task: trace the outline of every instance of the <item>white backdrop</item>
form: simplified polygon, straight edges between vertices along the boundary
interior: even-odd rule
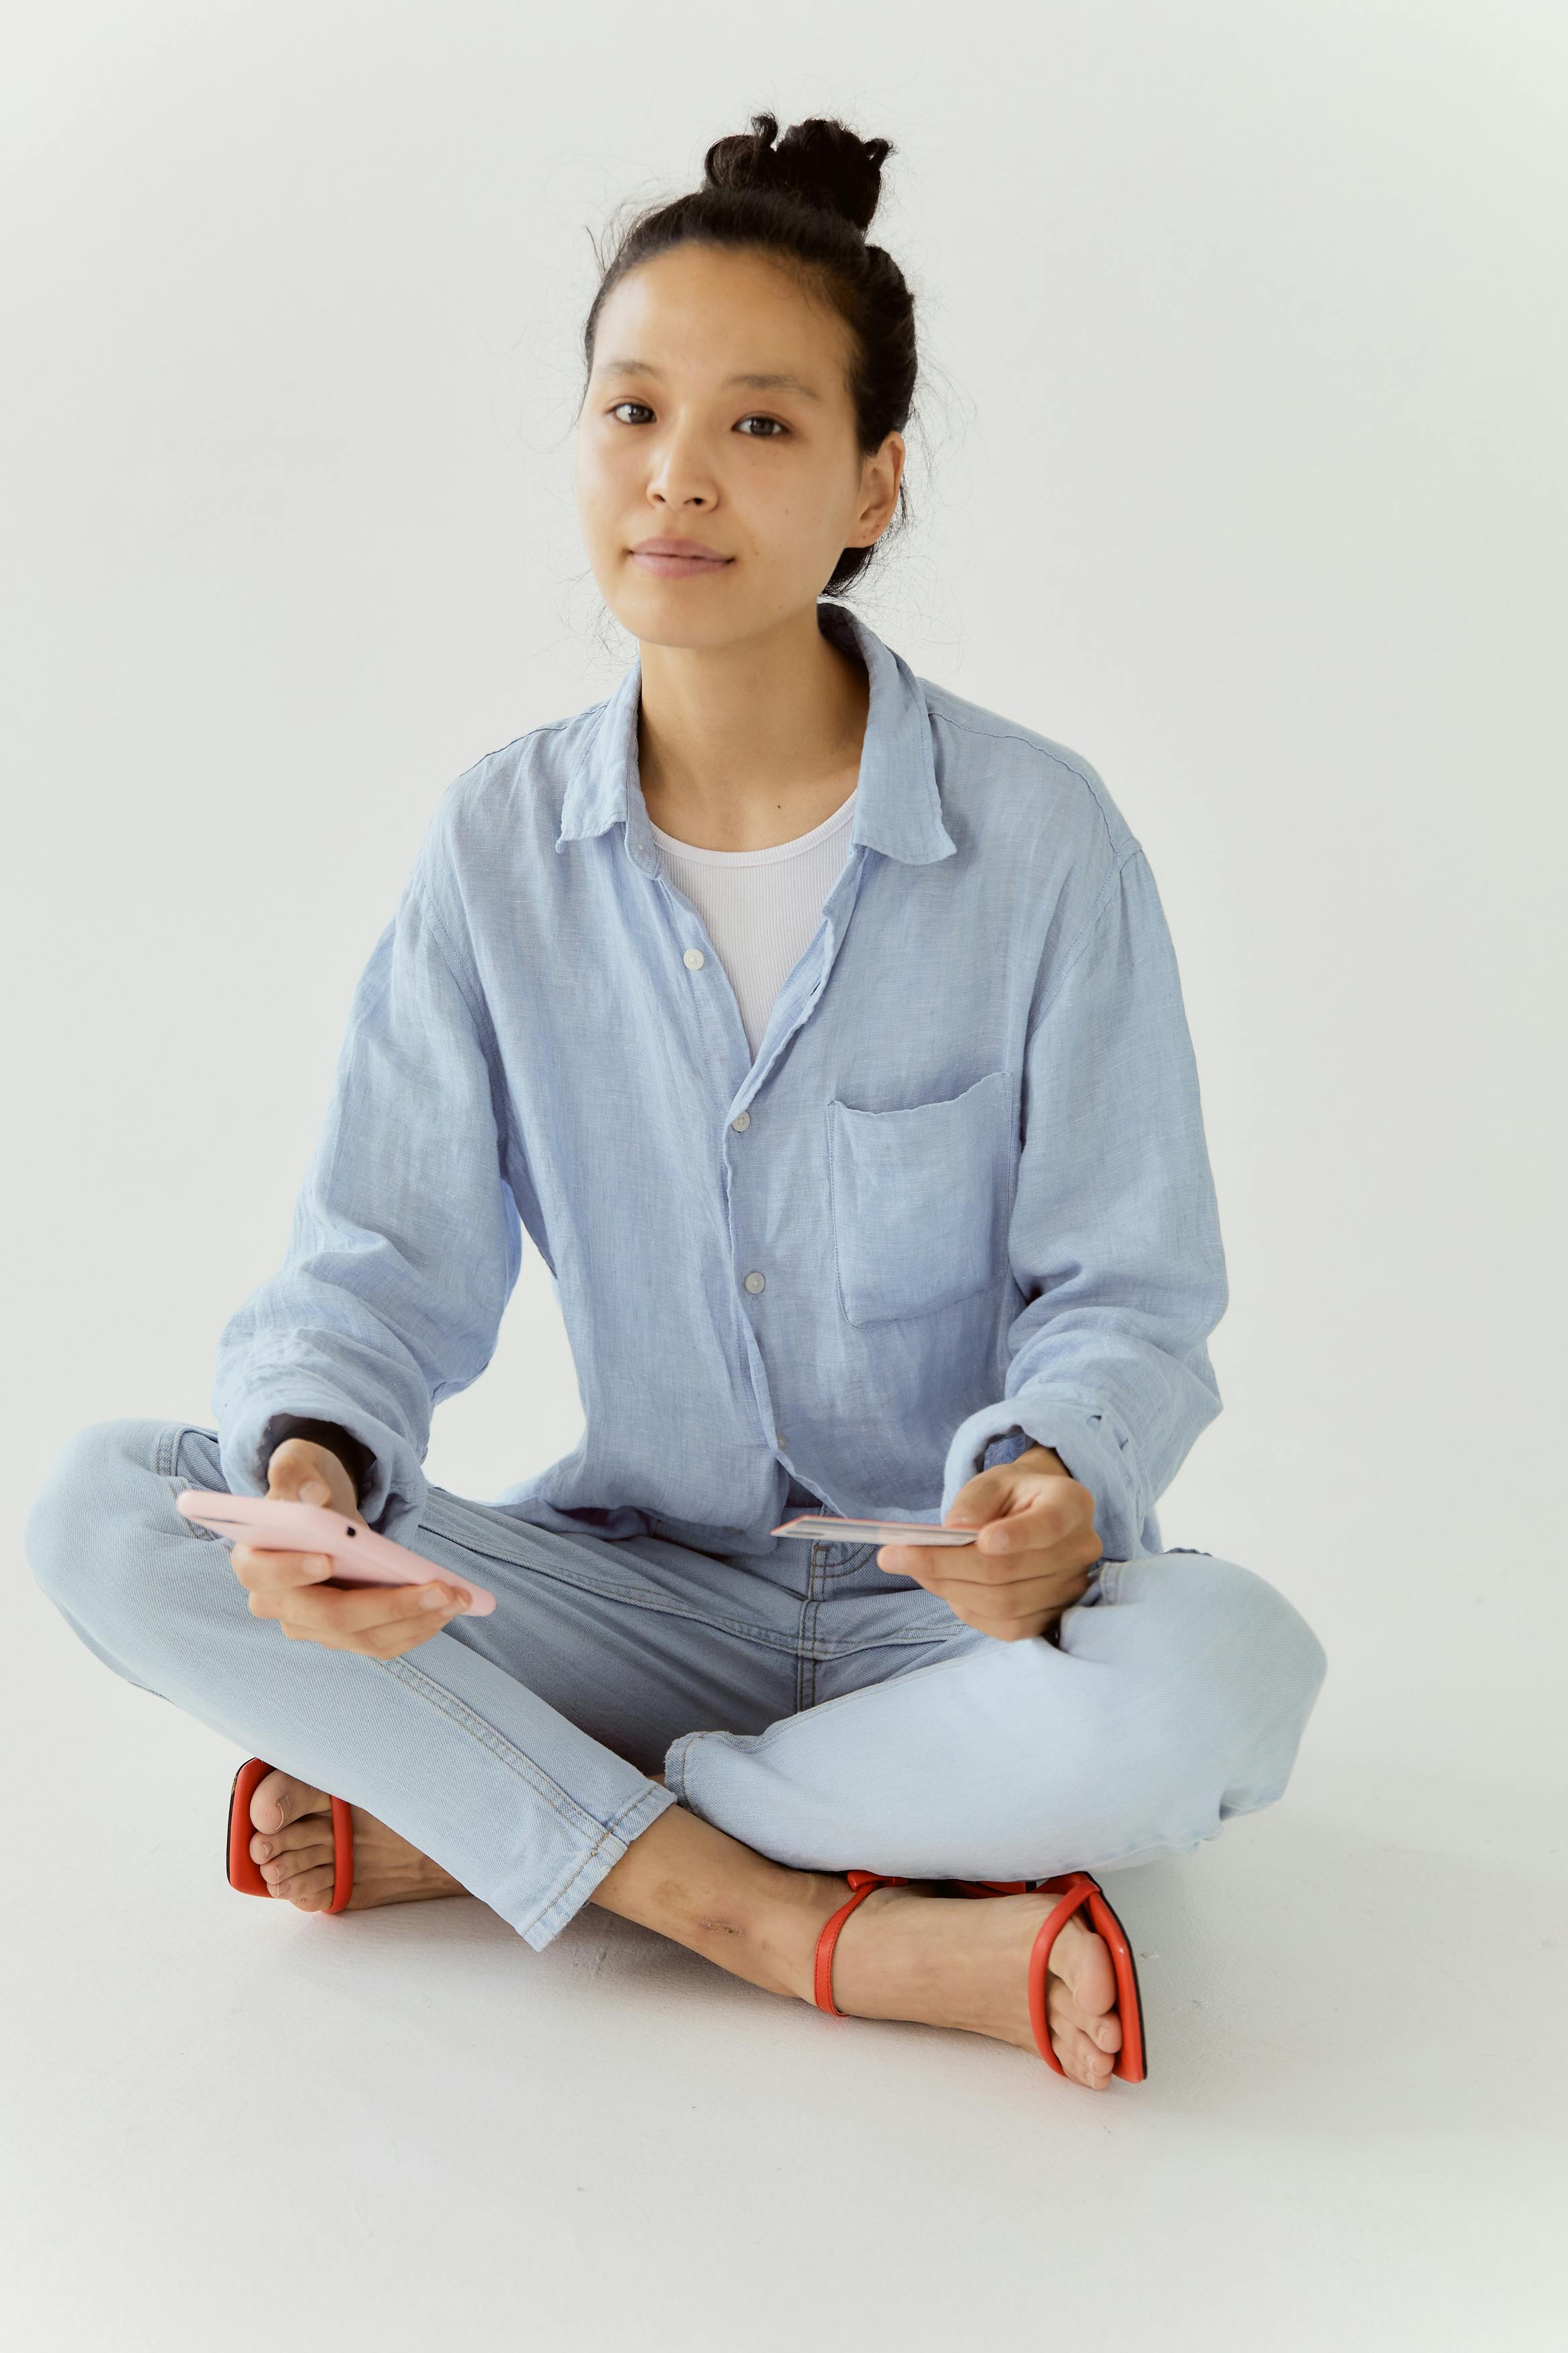
[[[1007,2337],[1052,2315],[1112,2346],[1555,2345],[1545,2228],[1561,2175],[1562,1468],[1561,1058],[1566,20],[1509,0],[1051,0],[976,8],[509,7],[83,1],[11,12],[4,109],[7,1079],[5,1475],[16,1885],[7,1964],[26,2028],[4,2149],[28,2351],[105,2345],[421,2344],[456,2291],[474,2342],[763,2348]],[[1095,2103],[1001,2048],[916,2029],[828,2028],[595,1913],[536,1957],[468,1905],[332,1923],[253,1918],[216,1878],[226,1752],[90,1659],[29,1581],[18,1529],[54,1451],[84,1422],[129,1413],[207,1421],[218,1327],[281,1252],[359,973],[444,786],[489,749],[607,693],[634,649],[602,613],[574,525],[570,455],[594,248],[613,206],[691,185],[706,145],[764,107],[893,139],[877,224],[917,292],[927,368],[909,477],[916,522],[857,604],[918,672],[1062,740],[1094,762],[1150,855],[1182,962],[1234,1294],[1212,1346],[1226,1407],[1162,1504],[1166,1540],[1232,1556],[1280,1583],[1326,1641],[1331,1670],[1285,1804],[1148,1881],[1166,2078]],[[436,1418],[431,1476],[485,1497],[570,1449],[580,1427],[570,1357],[542,1264],[531,1252],[489,1371]],[[333,2167],[359,2179],[346,2244]]]

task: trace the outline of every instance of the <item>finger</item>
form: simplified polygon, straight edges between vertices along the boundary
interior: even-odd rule
[[[956,1608],[967,1608],[999,1616],[1020,1615],[1031,1610],[1065,1609],[1082,1597],[1088,1588],[1089,1577],[1081,1569],[1057,1567],[1042,1575],[1032,1569],[1015,1575],[966,1578],[945,1577],[932,1581],[927,1588]]]
[[[247,1590],[288,1589],[323,1581],[334,1573],[334,1564],[330,1555],[259,1547],[237,1542],[230,1556],[234,1572]]]
[[[406,1631],[433,1620],[437,1613],[454,1614],[466,1604],[468,1595],[439,1580],[429,1585],[346,1589],[335,1587],[304,1588],[289,1594],[285,1627],[319,1640],[330,1635],[352,1637],[385,1628]]]
[[[326,1650],[387,1661],[417,1648],[442,1631],[457,1612],[431,1613],[416,1624],[379,1628],[341,1636],[326,1631],[307,1632],[304,1629],[291,1628],[287,1620],[279,1620],[280,1631],[290,1641],[310,1641]]]
[[[984,1556],[1005,1555],[1047,1548],[1073,1535],[1085,1525],[1084,1493],[1068,1482],[1051,1481],[1024,1507],[991,1520],[979,1530],[975,1548]]]
[[[291,1627],[285,1619],[279,1621],[282,1631],[290,1641],[310,1641],[326,1649],[385,1660],[400,1655],[418,1647],[444,1630],[457,1611],[427,1613],[416,1622],[402,1622],[344,1634]]]
[[[990,1470],[976,1473],[961,1487],[944,1518],[944,1525],[977,1528],[1007,1511],[1011,1498],[1017,1490],[1019,1474],[1015,1461],[994,1464]]]
[[[1064,1557],[1037,1553],[994,1562],[977,1559],[950,1570],[944,1568],[931,1582],[934,1590],[966,1592],[973,1596],[993,1593],[1013,1598],[1024,1588],[1034,1587],[1052,1599],[1059,1599],[1070,1588],[1081,1592],[1087,1586],[1088,1575],[1079,1551],[1075,1555],[1070,1549]]]
[[[1041,1635],[1063,1615],[1061,1607],[1054,1604],[1018,1611],[999,1609],[990,1603],[979,1606],[949,1599],[949,1606],[963,1622],[998,1640],[1015,1641]]]
[[[313,1456],[301,1453],[283,1459],[275,1458],[269,1468],[268,1496],[316,1505],[330,1503],[331,1495],[331,1487]]]
[[[998,1642],[1012,1643],[1037,1638],[1044,1633],[1049,1621],[1037,1615],[1017,1621],[990,1621],[956,1610],[955,1615],[973,1630]]]
[[[875,1556],[877,1565],[893,1574],[910,1577],[923,1584],[928,1584],[942,1573],[941,1565],[949,1555],[961,1548],[967,1556],[970,1547],[945,1547],[892,1543],[879,1548]]]
[[[1039,1573],[1043,1559],[1055,1567],[1062,1567],[1064,1549],[1076,1556],[1065,1565],[1076,1568],[1100,1556],[1100,1544],[1078,1513],[1071,1515],[1064,1525],[1043,1524],[1031,1512],[1013,1520],[987,1523],[973,1546],[952,1546],[889,1543],[876,1553],[877,1563],[895,1573],[918,1577],[924,1584],[953,1577],[987,1578],[1018,1573]],[[1007,1531],[1005,1545],[983,1540],[998,1535]],[[1037,1556],[1031,1565],[1027,1556]]]

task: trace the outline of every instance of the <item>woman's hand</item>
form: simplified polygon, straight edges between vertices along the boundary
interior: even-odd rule
[[[331,1582],[335,1567],[330,1556],[260,1547],[237,1540],[232,1548],[232,1568],[248,1595],[252,1616],[275,1620],[288,1637],[385,1659],[413,1649],[441,1630],[468,1603],[468,1593],[439,1580],[427,1585],[348,1588]],[[268,1497],[327,1505],[363,1527],[368,1525],[358,1510],[355,1482],[337,1456],[318,1441],[297,1437],[284,1440],[268,1459]]]
[[[1010,1461],[974,1475],[957,1493],[943,1525],[980,1530],[973,1548],[891,1544],[879,1548],[876,1560],[889,1573],[907,1576],[945,1600],[962,1621],[1003,1641],[1040,1635],[1085,1593],[1089,1569],[1100,1558],[1104,1546],[1094,1530],[1094,1498],[1048,1448],[1035,1446]]]

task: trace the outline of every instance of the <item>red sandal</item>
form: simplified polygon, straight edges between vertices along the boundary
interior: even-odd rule
[[[274,1768],[262,1759],[252,1758],[240,1767],[231,1786],[226,1841],[226,1873],[229,1885],[242,1894],[270,1898],[272,1891],[248,1850],[255,1828],[250,1820],[250,1800],[261,1780]],[[352,1896],[353,1882],[353,1835],[350,1804],[333,1796],[331,1800],[334,1873],[333,1899],[325,1911],[335,1914],[343,1910]]]
[[[1046,2008],[1048,1956],[1059,1929],[1070,1916],[1087,1903],[1092,1926],[1110,1949],[1117,1988],[1117,2010],[1123,2038],[1110,2072],[1127,2082],[1145,2081],[1147,2073],[1143,2014],[1135,1956],[1124,1927],[1096,1881],[1086,1872],[1074,1872],[1052,1879],[1003,1883],[958,1881],[949,1883],[965,1896],[1007,1895],[1026,1892],[1047,1892],[1061,1898],[1041,1926],[1031,1953],[1028,1972],[1028,2004],[1032,2030],[1039,2052],[1058,2073],[1065,2073],[1050,2045]]]
[[[1061,1898],[1040,1927],[1031,1951],[1027,1981],[1028,2010],[1036,2045],[1047,2064],[1059,2074],[1067,2073],[1051,2048],[1047,2015],[1047,1984],[1048,1955],[1064,1923],[1087,1903],[1092,1925],[1110,1948],[1116,1979],[1122,2042],[1110,2072],[1127,2082],[1141,2082],[1146,2077],[1142,2007],[1135,1959],[1123,1926],[1095,1880],[1088,1873],[1077,1872],[1047,1881],[1002,1883],[958,1881],[944,1883],[966,1896],[979,1897],[1032,1892],[1051,1892]],[[818,2009],[840,2017],[830,1989],[832,1959],[838,1934],[851,1913],[878,1886],[912,1883],[908,1878],[852,1870],[846,1874],[854,1894],[825,1924],[816,1945],[813,1995]]]

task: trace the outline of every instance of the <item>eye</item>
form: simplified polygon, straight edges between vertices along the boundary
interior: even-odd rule
[[[646,409],[647,414],[652,415],[651,409],[647,409],[647,405],[634,400],[626,400],[614,405],[609,413],[614,417],[619,409],[628,407],[640,407]]]
[[[742,425],[756,422],[777,427],[781,435],[787,434],[789,428],[780,420],[756,413],[752,413],[740,421]],[[745,438],[778,438],[773,434],[760,436],[750,435]]]

